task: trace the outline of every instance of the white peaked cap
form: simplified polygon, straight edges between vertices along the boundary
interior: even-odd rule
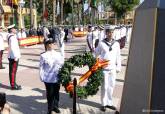
[[[8,25],[7,29],[10,29],[15,27],[15,24],[13,24],[9,26]]]

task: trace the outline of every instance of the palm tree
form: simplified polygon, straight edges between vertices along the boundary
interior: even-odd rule
[[[33,17],[32,13],[33,5],[33,0],[30,0],[30,28],[34,27],[33,26]]]
[[[56,20],[56,9],[55,11],[56,7],[56,0],[53,0],[53,28],[55,26]]]
[[[42,16],[44,16],[44,15],[45,9],[45,0],[43,0],[43,11]],[[45,22],[44,17],[43,18],[42,22],[45,24]]]
[[[63,11],[64,13],[63,8],[64,0],[61,0],[60,8],[61,6],[60,10],[61,8],[60,14],[61,12],[60,20],[61,18],[61,23],[59,24],[63,24],[63,16],[64,14]]]

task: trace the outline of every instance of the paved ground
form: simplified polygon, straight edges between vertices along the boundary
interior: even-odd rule
[[[7,100],[9,103],[11,107],[11,114],[46,114],[47,110],[47,105],[46,101],[45,88],[42,82],[40,81],[39,76],[38,65],[39,67],[39,56],[41,52],[43,52],[44,48],[43,45],[39,44],[41,45],[37,45],[26,47],[21,48],[22,57],[21,57],[18,69],[17,76],[17,80],[18,84],[22,85],[23,89],[18,91],[14,91],[10,90],[8,72],[8,68],[7,51],[5,51],[4,58],[3,62],[6,69],[2,70],[0,70],[0,92],[5,92],[7,95]],[[100,103],[100,90],[96,95],[92,96],[90,96],[86,99],[77,99],[77,114],[114,114],[113,110],[108,110],[104,113],[99,111]],[[128,46],[125,47],[127,48],[122,49],[122,72],[118,74],[117,78],[117,82],[114,93],[114,105],[118,107],[118,109],[120,108],[120,104],[122,92],[123,85],[124,81],[124,77],[126,65],[128,53]],[[66,59],[70,57],[75,54],[84,52],[86,49],[86,42],[85,38],[74,38],[71,43],[66,43],[66,47],[65,49],[66,55]],[[67,93],[66,94],[63,87],[61,87],[60,92],[60,106],[61,114],[72,114],[72,100]],[[84,68],[80,69],[79,67],[72,72],[82,74],[87,70]],[[57,47],[56,50],[58,51]]]

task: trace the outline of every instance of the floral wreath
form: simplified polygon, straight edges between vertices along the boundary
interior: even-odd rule
[[[75,55],[70,58],[66,61],[65,62],[62,68],[60,69],[59,73],[60,79],[60,83],[65,87],[65,91],[71,95],[72,95],[72,91],[69,91],[68,88],[69,84],[70,86],[71,80],[71,72],[75,67],[79,67],[81,68],[86,65],[91,69],[92,67],[96,62],[97,61],[96,58],[94,58],[92,54],[88,52],[86,52],[86,53],[78,55]],[[91,95],[95,95],[99,89],[100,84],[101,85],[103,78],[103,72],[100,66],[98,69],[97,67],[93,73],[92,71],[90,77],[88,77],[88,81],[86,85],[84,86],[77,85],[76,88],[77,97],[80,98],[87,98],[87,96]],[[97,66],[99,66],[98,64]]]

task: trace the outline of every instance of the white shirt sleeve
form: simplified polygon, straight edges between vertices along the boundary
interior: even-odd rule
[[[39,66],[40,70],[39,68],[39,73],[41,81],[45,80],[43,79],[44,77],[44,67],[43,69],[44,60],[42,56],[40,56],[40,61]]]
[[[101,54],[101,50],[102,46],[101,45],[101,41],[95,50],[95,57],[98,58]]]

